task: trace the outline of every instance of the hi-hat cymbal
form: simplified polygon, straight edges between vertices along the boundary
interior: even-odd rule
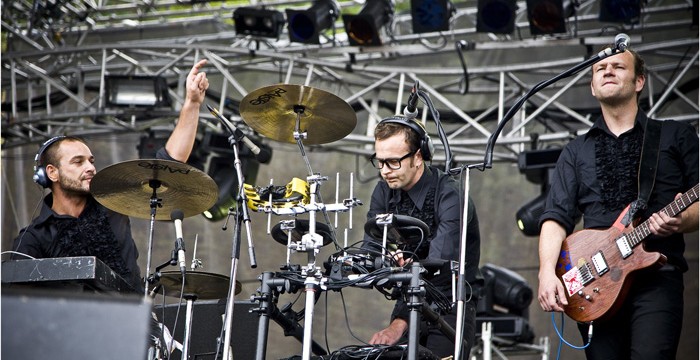
[[[350,105],[335,95],[326,91],[302,85],[278,84],[257,89],[245,96],[242,100],[240,106],[240,113],[244,122],[259,133],[271,139],[289,143],[296,143],[294,136],[297,114],[300,120],[299,131],[307,133],[307,139],[302,139],[304,144],[320,144],[329,143],[343,138],[353,131],[357,122],[356,114]]]
[[[113,164],[97,172],[91,181],[90,190],[95,199],[107,208],[122,214],[139,218],[150,219],[151,215],[151,198],[155,186],[157,198],[162,200],[156,210],[155,220],[170,220],[171,211],[177,209],[181,210],[185,217],[196,215],[210,208],[214,205],[218,197],[218,187],[212,178],[205,173],[189,165],[175,161],[155,159],[140,159]]]
[[[213,273],[195,271],[191,271],[185,273],[185,280],[183,298],[194,297],[197,299],[209,300],[227,298],[230,284],[230,277]],[[161,273],[160,278],[157,284],[162,284],[165,296],[180,297],[180,291],[182,288],[182,275],[180,271],[166,271]],[[241,293],[241,286],[240,282],[236,281],[235,294]]]

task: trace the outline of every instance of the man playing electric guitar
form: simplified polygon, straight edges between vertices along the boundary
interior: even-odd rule
[[[600,104],[602,114],[587,133],[571,141],[563,150],[556,166],[544,212],[540,219],[541,229],[539,247],[540,262],[538,300],[544,311],[565,311],[573,318],[570,304],[583,298],[584,305],[576,307],[576,311],[585,311],[585,303],[598,300],[586,296],[604,296],[605,291],[595,285],[590,289],[578,290],[589,281],[607,281],[627,275],[620,269],[645,251],[658,253],[658,266],[644,265],[627,279],[627,286],[614,310],[593,321],[594,335],[586,351],[587,359],[675,359],[683,316],[683,274],[688,268],[684,255],[685,246],[683,233],[698,230],[698,202],[691,202],[678,213],[667,211],[668,205],[685,199],[686,193],[698,184],[698,131],[688,124],[670,120],[659,122],[648,118],[638,106],[640,94],[646,81],[644,62],[636,52],[628,50],[600,61],[592,66],[591,92]],[[625,255],[612,260],[594,249],[597,239],[588,240],[577,235],[631,231],[631,225],[625,230],[619,223],[628,224],[631,220],[620,216],[628,204],[636,204],[635,219],[644,221],[646,232],[643,246],[627,250],[627,239],[608,238],[613,247]],[[567,248],[568,243],[580,246],[590,245],[593,251],[580,272],[562,268],[563,264],[575,268],[582,265],[582,259],[572,258]],[[578,323],[584,342],[588,342],[589,323]],[[583,228],[588,229],[572,235],[579,214],[583,215]]]

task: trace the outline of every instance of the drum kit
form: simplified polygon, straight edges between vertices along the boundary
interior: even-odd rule
[[[303,146],[329,143],[343,138],[354,130],[357,120],[354,110],[344,100],[329,92],[302,85],[279,84],[258,89],[245,96],[241,102],[240,114],[244,122],[257,132],[272,140],[298,145],[307,168],[307,180],[290,183],[291,193],[300,197],[294,200],[285,199],[278,205],[269,193],[256,200],[261,205],[253,207],[253,201],[242,202],[255,210],[277,215],[294,215],[294,220],[281,222],[271,230],[273,239],[287,247],[288,251],[309,251],[309,264],[302,270],[307,279],[307,311],[313,311],[313,291],[321,282],[321,272],[314,262],[320,248],[335,240],[335,230],[330,224],[327,212],[346,212],[363,203],[352,197],[335,204],[322,204],[318,186],[328,178],[314,173]],[[109,209],[128,216],[150,220],[146,274],[144,280],[145,294],[162,288],[166,296],[185,298],[188,302],[188,308],[182,359],[188,359],[188,329],[191,324],[192,302],[198,299],[220,299],[240,292],[240,282],[235,280],[235,270],[231,277],[198,271],[159,271],[165,266],[176,263],[175,257],[151,272],[154,232],[154,221],[159,220],[173,220],[173,214],[180,210],[185,217],[197,215],[210,208],[217,200],[218,188],[214,180],[205,173],[189,165],[175,161],[155,159],[139,159],[115,164],[98,171],[91,183],[91,193],[96,200]],[[305,316],[304,359],[309,359],[311,347],[311,317]],[[295,219],[300,213],[309,213],[309,220]],[[326,222],[316,221],[317,211],[324,216]],[[239,194],[259,195],[247,189]],[[224,359],[228,358],[226,351],[228,347],[224,343]],[[236,144],[232,135],[229,140],[234,148]]]
[[[343,138],[353,131],[357,121],[355,112],[345,101],[328,92],[301,85],[278,84],[257,89],[244,97],[240,106],[240,114],[244,122],[257,132],[274,141],[297,144],[307,168],[306,182],[296,177],[285,186],[254,187],[244,183],[237,148],[245,136],[215,110],[208,106],[212,114],[221,121],[231,134],[229,141],[234,150],[236,168],[239,184],[245,184],[239,192],[233,248],[239,250],[240,222],[247,220],[247,208],[268,214],[268,232],[274,240],[287,248],[287,270],[296,271],[295,285],[290,285],[288,279],[276,278],[273,273],[264,271],[256,298],[260,305],[257,311],[260,315],[257,359],[264,359],[268,325],[270,317],[295,335],[303,344],[302,359],[307,360],[324,349],[311,340],[313,309],[319,289],[326,288],[328,280],[315,261],[321,248],[331,243],[339,244],[328,213],[348,213],[352,224],[352,209],[363,202],[353,197],[352,176],[349,197],[339,202],[336,187],[336,203],[324,204],[320,192],[320,184],[328,178],[314,172],[305,151],[305,146],[329,143]],[[107,167],[96,174],[91,183],[91,192],[95,199],[107,208],[128,216],[150,220],[146,275],[144,279],[145,293],[149,297],[163,289],[163,295],[188,300],[182,354],[182,360],[189,359],[193,304],[196,299],[227,299],[226,317],[222,328],[230,334],[233,297],[241,291],[241,284],[236,280],[237,252],[232,257],[231,276],[185,270],[181,223],[182,218],[197,215],[210,208],[217,200],[218,188],[215,182],[205,173],[189,165],[174,161],[155,159],[142,159],[118,163]],[[177,238],[172,258],[151,272],[154,226],[155,220],[171,220],[175,222]],[[272,294],[281,287],[295,292],[303,287],[306,295],[304,325],[294,324],[276,308]],[[383,238],[386,246],[387,236],[401,237],[396,231],[388,232],[391,224],[405,222],[411,227],[412,233],[404,234],[404,241],[429,232],[425,224],[417,224],[408,219],[395,217],[387,221],[379,220],[365,226],[374,238]],[[419,293],[418,269],[400,275],[399,281],[410,282],[414,293]],[[308,264],[291,266],[290,252],[307,252]],[[272,215],[291,216],[293,220],[282,220],[270,230],[270,220]],[[223,359],[230,359],[229,336],[224,336]],[[375,264],[375,259],[351,254],[360,263]],[[161,271],[165,266],[179,264],[180,271]],[[249,238],[252,267],[255,262],[251,242]],[[308,214],[309,219],[296,219],[299,214]],[[338,259],[347,264],[347,253]],[[160,360],[159,356],[152,359],[150,350],[148,360]],[[323,221],[317,221],[317,213],[323,216]]]

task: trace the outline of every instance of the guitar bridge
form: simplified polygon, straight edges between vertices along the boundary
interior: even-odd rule
[[[610,269],[607,265],[606,259],[601,251],[599,251],[592,257],[592,261],[595,268],[599,276],[604,274]]]
[[[616,243],[619,250],[623,259],[625,259],[631,255],[632,253],[632,249],[629,244],[626,236],[622,236],[616,240]]]
[[[584,286],[594,280],[594,277],[590,267],[587,263],[578,268],[578,271],[581,277],[581,282]]]

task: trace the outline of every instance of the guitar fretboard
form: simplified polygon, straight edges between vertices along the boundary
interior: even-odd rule
[[[666,206],[661,211],[672,217],[676,216],[679,213],[698,200],[699,188],[700,184],[696,184],[695,186]],[[629,244],[632,248],[642,242],[645,238],[651,234],[649,220],[646,220],[627,235]]]

